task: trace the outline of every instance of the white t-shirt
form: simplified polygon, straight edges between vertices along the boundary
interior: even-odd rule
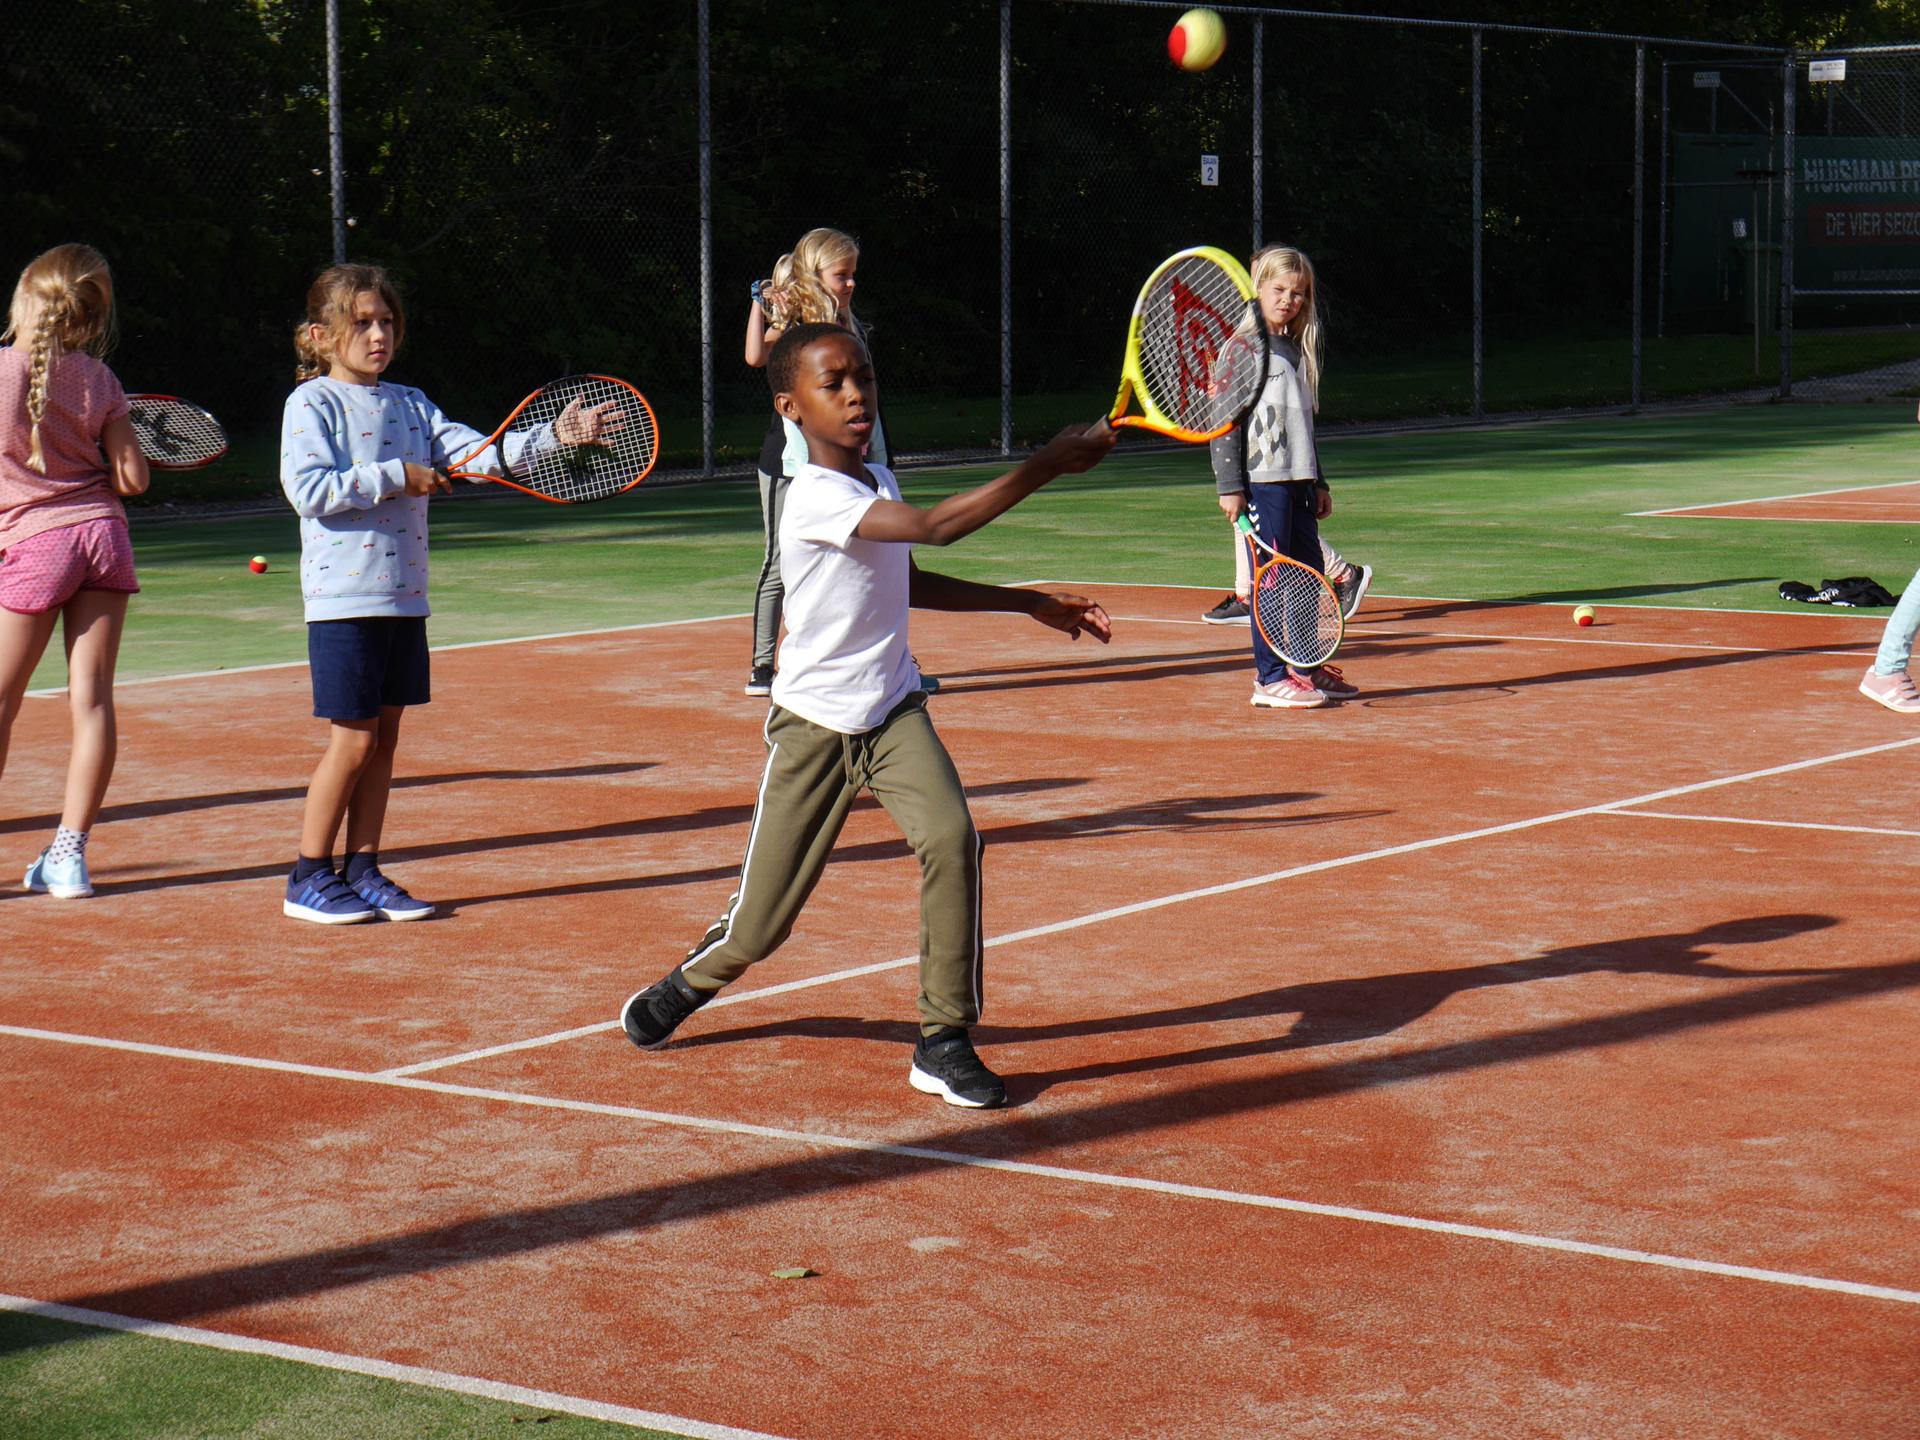
[[[820,726],[846,734],[860,734],[875,728],[896,705],[919,688],[920,678],[907,646],[911,544],[860,540],[853,534],[870,506],[878,499],[901,500],[894,473],[881,465],[866,466],[878,490],[857,479],[808,462],[793,476],[783,510],[779,535],[786,635],[780,647],[771,701]]]

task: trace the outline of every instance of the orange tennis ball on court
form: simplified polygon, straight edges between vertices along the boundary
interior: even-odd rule
[[[269,563],[265,556],[255,555],[248,563],[248,567],[254,574],[265,573],[269,567]]]
[[[1225,50],[1227,37],[1224,22],[1217,12],[1206,8],[1195,8],[1183,14],[1169,33],[1168,42],[1169,56],[1178,67],[1191,72],[1204,71],[1218,62]]]
[[[1576,626],[1587,627],[1594,624],[1596,613],[1593,606],[1583,605],[1576,608],[1573,612],[1573,619]]]

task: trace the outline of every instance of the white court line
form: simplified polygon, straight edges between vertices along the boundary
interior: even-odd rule
[[[1640,810],[1618,810],[1609,813],[1626,818],[1644,817],[1672,820],[1716,823],[1916,838],[1920,838],[1920,831],[1888,828],[1760,819],[1741,817]]]
[[[750,611],[664,621],[650,622],[429,646],[430,652],[435,653],[634,632],[749,618]],[[298,660],[115,680],[115,689],[122,688],[307,667],[307,660]],[[66,686],[26,691],[27,698],[50,698],[66,694]]]
[[[1411,639],[1474,639],[1504,642],[1610,646],[1664,650],[1772,654],[1794,657],[1809,656],[1829,656],[1852,658],[1871,653],[1878,640],[1865,636],[1857,644],[1861,649],[1835,650],[1782,649],[1776,646],[1743,646],[1703,643],[1568,636],[1434,630],[1378,629],[1349,626],[1344,633],[1349,638]],[[1206,621],[1159,617],[1115,615],[1113,619],[1133,624],[1208,625]],[[1379,696],[1391,695],[1392,691],[1380,691]]]
[[[250,1355],[267,1357],[551,1411],[662,1431],[691,1440],[780,1440],[766,1434],[494,1381],[280,1342],[116,1314],[0,1293],[0,1310]]]
[[[983,943],[989,948],[1061,933],[1194,900],[1215,897],[1307,875],[1618,810],[1920,744],[1920,735],[1859,749],[1672,788],[1619,800],[1309,863],[1276,872],[1180,892],[989,938]],[[385,1078],[407,1077],[505,1053],[530,1050],[617,1028],[619,1021],[608,1021],[379,1072]],[[917,964],[918,955],[912,955],[718,998],[708,1006],[742,1002]]]
[[[1914,481],[1902,481],[1866,486],[1852,486],[1826,490],[1820,490],[1706,503],[1690,506],[1640,512],[1626,512],[1627,518],[1685,515],[1702,510],[1771,503],[1800,498],[1827,498],[1853,494],[1864,494],[1892,488],[1903,488],[1915,485]]]
[[[1553,1251],[1582,1256],[1920,1306],[1920,1291],[1734,1264],[1491,1227],[1122,1174],[1003,1159],[815,1131],[804,1131],[617,1105],[376,1074],[5,1025],[0,1025],[0,1035],[222,1065],[231,1065],[541,1109],[632,1120],[692,1130],[1014,1174],[1074,1184],[1151,1193]]]

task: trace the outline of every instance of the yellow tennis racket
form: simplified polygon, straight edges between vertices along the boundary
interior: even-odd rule
[[[1269,340],[1251,279],[1238,259],[1214,247],[1192,247],[1170,256],[1152,272],[1140,291],[1132,313],[1119,387],[1112,409],[1100,424],[1141,428],[1185,442],[1202,444],[1230,431],[1250,413],[1266,380]],[[1131,402],[1138,405],[1138,413],[1127,413]]]

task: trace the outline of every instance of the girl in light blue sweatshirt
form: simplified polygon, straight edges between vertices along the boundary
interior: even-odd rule
[[[284,407],[281,483],[301,522],[301,583],[307,623],[315,716],[329,721],[329,741],[307,793],[298,859],[287,883],[285,915],[325,924],[426,918],[434,909],[379,871],[378,854],[404,708],[429,701],[427,497],[450,488],[445,471],[457,461],[464,471],[499,471],[496,452],[466,461],[489,437],[450,420],[420,392],[382,379],[405,334],[398,291],[382,268],[339,264],[322,272],[309,291],[305,321],[296,330],[300,383]],[[544,432],[508,432],[504,444],[510,466]],[[332,847],[345,820],[347,865],[336,873]]]

